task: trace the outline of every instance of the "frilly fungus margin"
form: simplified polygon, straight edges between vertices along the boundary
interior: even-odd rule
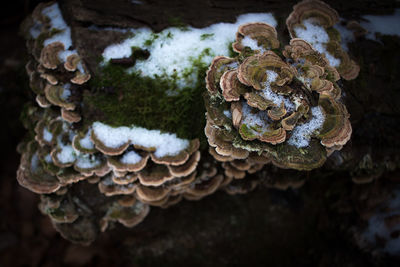
[[[126,64],[134,65],[137,60],[145,60],[150,54],[145,47],[133,47],[131,58],[112,59],[110,64],[90,72],[74,47],[70,29],[63,19],[57,3],[40,4],[24,25],[28,48],[32,56],[26,67],[38,107],[28,106],[25,111],[25,123],[31,134],[17,147],[22,155],[17,177],[21,185],[41,195],[40,210],[50,217],[56,229],[66,238],[74,242],[88,244],[95,239],[99,231],[104,231],[116,221],[130,228],[141,222],[149,212],[150,206],[166,208],[184,199],[198,200],[221,188],[230,194],[245,193],[254,189],[260,183],[256,176],[244,179],[247,173],[254,174],[261,170],[265,164],[272,163],[280,167],[307,170],[321,166],[329,153],[339,149],[349,140],[351,130],[346,109],[339,99],[341,90],[336,83],[340,76],[323,56],[302,40],[292,39],[291,44],[281,51],[275,28],[264,23],[247,23],[240,26],[232,49],[240,55],[234,58],[216,57],[210,67],[205,82],[203,78],[207,67],[202,58],[211,56],[210,50],[204,49],[198,58],[192,58],[192,63],[197,72],[197,85],[178,90],[178,77],[143,77],[138,73],[126,73]],[[133,136],[142,131],[160,136],[169,135],[173,140],[184,138],[187,143],[178,151],[162,153],[158,142],[137,142]],[[296,147],[285,145],[294,135],[297,124],[306,125],[313,116],[320,118],[314,130],[309,132],[313,135],[307,146]],[[260,133],[260,128],[249,125],[260,118],[250,110],[259,110],[271,124]],[[206,86],[211,94],[205,100],[207,115],[206,135],[211,146],[207,147],[202,130],[206,121],[202,115],[205,110],[201,95]],[[283,182],[277,181],[268,185],[276,188],[299,187],[302,183],[289,178]],[[157,119],[147,119],[154,114],[154,110],[162,110]],[[107,127],[119,134],[101,134]],[[186,71],[186,75],[194,74],[192,69]],[[204,38],[213,38],[205,34]]]
[[[236,58],[215,57],[206,76],[208,94],[205,95],[207,111],[207,124],[205,130],[210,145],[216,149],[214,155],[217,160],[224,161],[225,172],[229,172],[232,167],[229,163],[235,160],[248,160],[255,153],[279,167],[301,170],[310,170],[320,167],[325,161],[327,156],[336,150],[340,150],[350,138],[352,130],[347,110],[340,100],[341,90],[336,82],[340,77],[336,69],[329,64],[329,60],[305,41],[297,38],[292,39],[289,45],[280,50],[276,32],[271,25],[260,23],[250,23],[241,26],[238,31],[236,41],[233,45],[234,50],[240,54]]]

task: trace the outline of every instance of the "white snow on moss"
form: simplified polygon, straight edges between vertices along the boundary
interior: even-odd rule
[[[325,55],[329,62],[332,67],[337,67],[341,64],[340,59],[337,59],[326,50],[326,45],[330,40],[328,35],[324,28],[321,26],[314,24],[312,19],[308,19],[303,21],[304,27],[300,26],[295,27],[294,30],[297,37],[302,39],[308,42],[319,52]]]
[[[121,43],[108,46],[103,52],[103,56],[106,62],[114,58],[121,58],[128,57],[132,54],[131,47],[139,47],[143,49],[147,49],[150,53],[150,57],[146,60],[138,60],[132,70],[141,73],[142,76],[147,76],[152,77],[166,75],[170,77],[174,75],[178,75],[178,86],[182,88],[186,86],[193,86],[197,80],[196,71],[192,70],[194,60],[199,60],[207,65],[210,64],[213,58],[218,55],[229,55],[229,44],[235,40],[235,34],[239,25],[248,22],[265,22],[274,26],[278,25],[271,13],[252,13],[239,16],[236,23],[218,23],[205,28],[198,28],[188,27],[184,29],[172,27],[164,30],[158,34],[154,34],[151,30],[146,28],[134,29],[131,30],[134,36],[125,40]],[[184,80],[183,73],[190,74]]]
[[[181,139],[176,136],[176,134],[166,133],[162,133],[158,130],[149,130],[144,128],[132,126],[133,127],[119,127],[115,128],[99,122],[93,122],[92,128],[97,138],[108,147],[118,147],[128,142],[132,144],[138,145],[149,148],[153,147],[156,148],[155,156],[160,157],[171,155],[176,155],[189,146],[189,141],[185,139]]]
[[[400,253],[400,237],[391,237],[391,233],[396,231],[400,231],[400,224],[394,226],[393,228],[389,229],[385,223],[385,218],[396,215],[400,215],[400,190],[394,190],[394,195],[389,201],[389,203],[384,203],[390,208],[391,212],[383,212],[385,211],[378,212],[370,218],[368,222],[368,226],[362,234],[362,236],[369,244],[374,245],[378,244],[376,236],[386,241],[383,248],[381,250],[390,254],[395,255]]]
[[[312,118],[307,122],[303,124],[299,125],[298,125],[294,128],[292,132],[292,136],[289,138],[288,143],[289,144],[298,148],[300,148],[308,146],[312,135],[313,134],[322,127],[323,123],[324,123],[325,117],[321,109],[321,107],[317,106],[311,108]]]
[[[141,156],[134,151],[130,151],[126,153],[125,153],[122,157],[120,161],[124,164],[135,164],[139,162],[142,158]]]
[[[83,137],[85,138],[80,139],[79,143],[82,148],[89,149],[89,150],[94,149],[94,145],[90,138],[91,129],[89,129],[85,136]]]
[[[260,91],[260,94],[266,99],[272,101],[275,105],[280,106],[281,106],[282,102],[283,102],[286,109],[289,112],[293,111],[295,108],[294,104],[290,101],[289,97],[284,96],[276,93],[272,91],[271,87],[271,83],[276,81],[276,77],[277,79],[278,75],[276,72],[269,70],[266,71],[267,75],[267,80],[264,84],[264,89]]]
[[[44,127],[43,132],[43,139],[47,142],[51,142],[53,137],[53,134],[49,131],[47,127]]]
[[[395,9],[394,15],[382,15],[384,16],[368,15],[362,17],[367,21],[363,21],[359,24],[369,32],[366,37],[370,39],[376,40],[376,33],[380,33],[386,35],[395,35],[400,36],[400,9]]]

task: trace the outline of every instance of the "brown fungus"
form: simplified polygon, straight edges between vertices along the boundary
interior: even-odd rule
[[[216,68],[210,67],[206,80],[213,79],[215,87],[205,98],[207,113],[206,136],[211,147],[210,152],[216,160],[222,161],[226,176],[234,178],[244,178],[243,170],[233,161],[240,159],[245,165],[250,164],[246,171],[255,172],[263,167],[263,163],[246,162],[250,154],[256,152],[266,163],[270,161],[281,168],[290,168],[300,170],[309,170],[320,167],[325,161],[328,153],[332,153],[332,148],[339,149],[348,141],[351,135],[351,127],[347,110],[340,101],[341,90],[336,82],[339,78],[336,68],[332,67],[326,57],[313,48],[313,46],[301,39],[292,39],[289,45],[285,47],[282,54],[267,49],[261,54],[250,54],[242,49],[236,59],[228,59],[238,65],[218,70],[223,73],[216,74]],[[333,25],[335,20],[332,16],[336,13],[329,10],[324,13],[324,4],[319,8],[323,14],[321,20],[327,25]],[[276,34],[257,39],[258,47],[272,47],[268,44],[276,42]],[[258,23],[253,29],[263,30]],[[219,89],[216,78],[220,77]],[[234,152],[241,152],[239,158]],[[243,34],[238,32],[239,40]],[[218,58],[212,64],[222,59]],[[257,37],[256,32],[251,33]]]
[[[313,41],[312,45],[331,62],[331,65],[335,67],[343,79],[350,80],[355,79],[358,75],[360,69],[356,62],[350,59],[349,55],[344,51],[340,44],[340,35],[336,29],[332,26],[339,22],[339,14],[327,4],[318,0],[304,0],[293,7],[293,11],[286,20],[287,27],[292,38],[306,38],[309,42]],[[310,34],[305,32],[309,30],[310,27],[316,27],[320,28],[325,32],[318,35],[318,41],[309,38]]]
[[[45,171],[40,163],[39,158],[37,152],[37,145],[33,142],[29,142],[26,147],[26,151],[22,154],[21,158],[21,162],[17,171],[17,179],[19,184],[34,192],[39,194],[48,193],[52,193],[56,191],[61,187],[61,183],[59,181],[56,177],[50,174]]]
[[[50,44],[43,48],[42,52],[41,50],[40,62],[45,68],[50,69],[56,69],[59,64],[61,63],[59,58],[58,56],[59,52],[61,52],[65,50],[63,43],[59,42],[55,42]]]
[[[127,227],[133,227],[143,221],[148,214],[150,210],[149,206],[138,201],[134,205],[129,207],[123,206],[116,202],[107,210],[107,212],[101,221],[102,226],[100,231],[106,231],[109,221],[117,221]]]
[[[258,47],[256,48],[256,52],[262,52],[263,50],[274,49],[279,48],[280,44],[277,38],[277,34],[276,29],[272,26],[268,24],[264,23],[245,23],[247,24],[240,25],[236,34],[236,41],[232,45],[234,51],[240,53],[247,46],[244,42],[244,38],[249,38],[256,42]]]

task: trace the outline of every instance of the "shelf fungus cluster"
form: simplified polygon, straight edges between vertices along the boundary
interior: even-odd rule
[[[331,153],[342,148],[350,138],[352,130],[347,109],[341,101],[341,89],[336,82],[342,77],[340,72],[331,64],[327,53],[321,53],[307,41],[297,38],[291,39],[290,44],[281,49],[275,28],[266,23],[247,23],[239,27],[233,47],[238,54],[235,58],[221,56],[215,57],[207,73],[206,79],[208,92],[205,97],[207,112],[207,124],[205,130],[211,152],[218,161],[224,162],[225,174],[232,173],[236,179],[244,178],[246,171],[250,173],[269,162],[279,167],[300,170],[309,170],[320,167]],[[319,12],[309,11],[313,16]]]
[[[183,199],[197,200],[211,194],[231,181],[218,173],[215,160],[211,158],[200,161],[199,140],[180,141],[172,134],[162,134],[158,131],[125,127],[113,128],[97,121],[86,131],[75,130],[73,124],[66,121],[55,111],[51,109],[42,110],[35,107],[30,107],[28,113],[32,115],[30,123],[36,125],[34,130],[35,136],[34,140],[21,143],[18,148],[22,156],[17,178],[21,185],[36,193],[41,194],[40,210],[51,218],[53,223],[63,236],[70,240],[81,243],[89,243],[94,240],[98,231],[105,231],[111,222],[118,222],[128,227],[133,227],[142,221],[150,211],[150,205],[165,208],[177,203]],[[90,231],[74,233],[90,226]],[[175,147],[165,146],[168,142],[174,143]],[[150,139],[144,137],[152,134]],[[76,239],[75,234],[83,240]],[[65,224],[71,224],[68,228]]]
[[[358,75],[360,68],[349,56],[343,49],[341,45],[341,38],[340,34],[333,26],[339,22],[339,16],[337,12],[324,2],[317,0],[305,0],[293,6],[293,11],[286,20],[286,24],[290,34],[291,38],[301,38],[309,43],[319,52],[325,55],[326,58],[331,66],[336,68],[342,79],[349,80],[355,79]]]
[[[23,26],[27,39],[28,37],[27,46],[32,55],[31,60],[27,63],[26,68],[30,81],[30,86],[36,95],[36,101],[40,107],[45,108],[52,106],[59,107],[61,115],[67,122],[79,122],[81,118],[77,101],[82,90],[82,87],[91,77],[88,70],[77,52],[73,47],[70,29],[62,18],[60,10],[57,4],[40,4],[29,18],[25,22]]]
[[[79,54],[74,48],[71,36],[71,30],[62,17],[61,11],[57,3],[48,3],[39,5],[23,25],[31,58],[26,67],[30,80],[30,86],[35,94],[37,106],[30,105],[25,109],[22,117],[26,127],[30,132],[25,140],[19,145],[18,150],[22,155],[17,175],[18,183],[41,196],[39,207],[42,212],[50,217],[55,228],[66,238],[72,241],[85,244],[92,242],[100,231],[104,231],[116,222],[128,227],[132,227],[143,221],[149,212],[151,206],[166,208],[177,203],[183,199],[198,200],[229,184],[232,179],[221,174],[215,160],[208,155],[202,156],[199,149],[200,143],[198,138],[190,140],[178,138],[175,134],[133,126],[112,127],[99,121],[92,121],[88,119],[82,109],[85,104],[83,100],[84,91],[89,89],[91,76]],[[231,185],[239,192],[242,185]]]
[[[175,96],[192,92],[188,84],[169,90],[169,84],[138,73],[125,74],[130,71],[118,65],[119,45],[111,44],[112,59],[95,67],[104,71],[90,70],[84,62],[85,47],[78,49],[74,46],[72,30],[63,19],[59,5],[53,2],[40,4],[24,24],[28,50],[31,56],[26,68],[37,104],[25,107],[22,118],[29,133],[17,150],[22,154],[17,176],[18,183],[41,196],[40,210],[50,217],[56,229],[67,239],[84,244],[92,242],[100,232],[113,227],[115,221],[131,228],[143,221],[152,206],[166,208],[184,199],[198,200],[221,189],[230,194],[240,194],[253,190],[261,181],[256,174],[267,164],[271,163],[279,167],[300,170],[310,170],[321,166],[329,154],[340,149],[349,139],[352,131],[347,110],[341,100],[341,90],[336,82],[341,78],[352,79],[359,72],[353,61],[336,45],[337,39],[332,26],[337,20],[337,13],[319,1],[305,1],[295,7],[287,22],[293,39],[282,49],[274,27],[263,22],[247,23],[239,27],[233,47],[238,56],[234,58],[218,56],[213,59],[212,49],[207,47],[207,41],[226,40],[228,36],[216,40],[214,27],[201,30],[189,29],[200,38],[202,47],[197,64],[211,63],[205,81],[201,80],[200,92],[193,95],[199,96],[208,89],[205,98],[205,109],[199,98],[200,110],[191,117],[180,114],[178,118],[201,118],[207,109],[205,133],[208,141],[201,145],[203,124],[199,127],[200,133],[186,138],[170,131],[149,126],[140,127],[140,122],[112,125],[107,115],[127,113],[129,117],[141,108],[146,109],[144,119],[153,111],[150,106],[142,105],[137,109],[128,109],[139,98],[131,87],[143,89],[139,82],[149,91],[142,94],[144,104],[166,94],[168,106],[176,102],[184,103],[194,97],[180,98]],[[279,181],[274,178],[267,181],[268,186],[283,189],[300,186],[305,180],[301,177]],[[138,59],[139,64],[156,57],[151,40],[129,40],[146,50],[147,57]],[[311,28],[329,33],[329,38],[310,41],[304,37]],[[124,77],[98,81],[98,75],[111,69]],[[161,42],[162,37],[143,29],[136,31],[136,37],[149,36]],[[172,34],[166,34],[167,42],[186,32],[175,29]],[[151,94],[152,84],[161,87],[157,96]],[[232,32],[232,41],[235,24],[224,24],[217,27],[228,27]],[[176,119],[171,122],[178,126],[186,122]],[[174,55],[175,48],[169,45],[168,52]],[[114,109],[108,110],[107,101],[112,102]],[[250,14],[243,17],[247,22],[252,18]],[[126,108],[121,112],[113,112],[121,107]],[[157,115],[161,108],[155,104]],[[275,21],[267,16],[268,21]]]

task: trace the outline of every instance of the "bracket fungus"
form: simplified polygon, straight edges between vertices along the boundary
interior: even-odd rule
[[[247,174],[256,174],[267,164],[271,163],[279,167],[300,170],[310,170],[321,166],[329,154],[345,145],[352,131],[347,110],[341,100],[341,89],[337,83],[340,78],[351,79],[358,75],[357,67],[340,48],[335,46],[340,40],[330,36],[325,43],[315,43],[301,39],[301,30],[311,22],[312,27],[331,32],[337,14],[323,4],[316,7],[319,12],[309,11],[309,5],[298,4],[288,20],[288,26],[293,39],[282,49],[275,26],[276,22],[269,13],[241,15],[235,24],[223,23],[200,29],[189,27],[187,31],[172,27],[156,34],[149,29],[105,29],[94,26],[89,31],[98,31],[97,36],[114,31],[127,39],[115,44],[115,39],[105,41],[102,51],[93,51],[94,56],[103,57],[103,62],[92,62],[85,45],[74,40],[79,34],[64,21],[58,2],[41,3],[24,24],[28,49],[31,56],[26,68],[31,88],[38,106],[27,108],[24,123],[30,134],[18,147],[22,155],[17,177],[20,184],[30,190],[41,195],[40,210],[50,217],[56,229],[65,237],[73,241],[86,244],[92,242],[99,231],[103,231],[116,222],[131,227],[143,221],[149,212],[150,206],[165,208],[176,204],[183,199],[198,200],[220,189],[230,194],[244,193],[253,190],[260,182],[257,175],[245,179]],[[275,181],[278,188],[297,187],[298,183]],[[341,62],[337,66],[330,61],[330,54]],[[231,44],[236,57],[227,57],[231,50],[227,43]],[[208,92],[204,96],[205,107],[201,99],[206,87]]]
[[[88,243],[92,241],[98,231],[105,231],[109,225],[118,222],[126,226],[131,227],[141,222],[148,215],[150,205],[165,208],[179,202],[185,195],[187,199],[194,195],[198,199],[212,193],[220,187],[223,176],[218,174],[214,158],[203,159],[200,150],[200,142],[198,138],[186,139],[180,138],[174,133],[131,125],[111,126],[101,121],[101,115],[97,121],[90,117],[90,112],[86,111],[91,104],[85,101],[85,93],[98,91],[89,80],[92,76],[74,44],[72,30],[64,20],[58,3],[52,3],[40,4],[24,24],[28,49],[31,56],[26,68],[32,90],[36,96],[36,101],[40,108],[32,107],[27,110],[25,125],[33,133],[33,137],[19,144],[19,150],[22,155],[17,177],[20,184],[30,190],[41,195],[40,211],[49,216],[57,230],[65,237],[75,242]],[[86,236],[80,230],[91,227],[90,236]],[[198,172],[198,165],[214,166]],[[212,181],[212,186],[206,185],[206,181]],[[106,90],[99,93],[107,94]]]
[[[341,90],[337,82],[340,77],[335,67],[331,65],[325,54],[321,53],[305,40],[294,38],[280,52],[276,33],[271,25],[263,23],[249,23],[239,28],[233,48],[238,54],[236,58],[217,57],[213,60],[206,77],[208,93],[205,97],[207,112],[207,122],[205,133],[215,159],[224,162],[225,175],[239,179],[256,164],[261,165],[270,162],[279,167],[301,170],[309,170],[320,167],[325,161],[328,154],[340,149],[350,138],[352,130],[347,109],[341,101]],[[259,162],[252,160],[253,155],[264,158]],[[253,41],[242,42],[249,38]]]
[[[293,11],[286,20],[287,27],[292,38],[300,38],[312,44],[317,51],[324,55],[328,60],[330,65],[336,68],[342,78],[346,80],[350,80],[355,79],[358,75],[360,68],[349,56],[340,45],[341,37],[339,33],[333,26],[339,22],[339,16],[337,12],[324,2],[317,0],[304,0],[293,6]]]

